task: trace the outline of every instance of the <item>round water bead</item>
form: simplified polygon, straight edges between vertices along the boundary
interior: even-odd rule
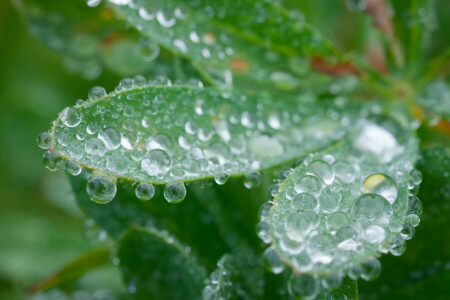
[[[342,284],[343,276],[341,273],[332,273],[327,275],[322,278],[322,282],[324,287],[330,289],[339,287]]]
[[[413,213],[419,216],[421,215],[423,211],[423,207],[422,203],[418,197],[412,194],[410,194],[408,198],[408,211],[409,213]]]
[[[67,160],[66,164],[66,168],[65,169],[68,174],[73,176],[77,176],[81,173],[82,169],[80,165],[77,163],[71,160]]]
[[[143,182],[139,183],[135,190],[135,195],[136,193],[137,198],[144,201],[149,200],[153,197],[155,193],[155,189],[153,185],[150,183],[146,182]]]
[[[333,257],[333,253],[336,245],[336,241],[333,236],[325,232],[314,235],[307,240],[307,250],[313,262],[317,263],[328,264],[332,261]]]
[[[272,237],[270,233],[270,229],[268,223],[261,221],[262,222],[258,222],[255,228],[255,230],[258,236],[263,242],[268,244],[269,243],[272,241]]]
[[[413,237],[415,233],[415,229],[411,224],[407,223],[405,223],[402,228],[400,232],[400,236],[405,240],[409,240]]]
[[[350,225],[350,219],[346,213],[342,212],[334,212],[327,217],[326,221],[326,225],[328,229],[331,233],[335,233],[336,231],[342,227]]]
[[[352,212],[356,219],[368,220],[369,221],[383,226],[387,226],[392,216],[393,212],[392,208],[389,202],[383,197],[379,195],[375,194],[364,194],[357,199],[354,203],[352,208]]]
[[[412,170],[410,174],[410,178],[411,182],[415,185],[419,185],[422,181],[422,173],[418,170]]]
[[[90,138],[85,144],[85,150],[88,154],[101,156],[105,154],[106,150],[107,150],[105,145],[103,141],[97,138]]]
[[[307,174],[311,174],[317,176],[317,177],[322,179],[324,183],[328,185],[332,183],[334,179],[335,174],[333,169],[330,164],[324,161],[320,160],[319,161],[315,161],[310,164],[307,169]]]
[[[410,224],[415,227],[417,227],[418,226],[420,222],[420,217],[415,214],[410,214],[405,217],[405,222]]]
[[[46,132],[41,132],[37,138],[37,143],[40,148],[44,149],[48,149],[51,147],[52,143],[52,136],[50,133]]]
[[[292,274],[288,282],[288,290],[289,294],[295,298],[305,298],[303,297],[314,298],[318,294],[320,286],[319,280],[313,275],[301,275],[295,276],[297,275]]]
[[[51,171],[55,171],[59,170],[62,165],[63,161],[62,157],[57,153],[49,150],[45,152],[43,156],[43,163],[45,167]]]
[[[306,175],[298,180],[294,185],[294,188],[297,193],[308,193],[316,197],[320,195],[322,187],[321,183],[317,177],[310,175]]]
[[[267,220],[269,216],[270,210],[273,206],[273,204],[271,203],[264,203],[260,208],[258,212],[258,216],[261,221],[265,221]]]
[[[148,153],[148,157],[141,160],[141,169],[146,172],[151,176],[162,175],[166,174],[169,170],[171,165],[171,158],[165,150],[161,149],[153,149]]]
[[[117,191],[117,188],[113,180],[109,177],[99,176],[100,177],[95,177],[89,180],[86,188],[89,196],[91,200],[97,203],[104,204],[110,202],[114,197]]]
[[[170,203],[171,203],[175,204],[180,202],[183,201],[186,195],[186,189],[184,183],[180,182],[171,182],[166,185],[164,191],[164,198]]]
[[[396,235],[391,242],[391,247],[390,245],[389,251],[392,255],[396,256],[400,256],[401,255],[405,252],[406,248],[406,244],[404,239],[399,235]]]
[[[215,176],[214,175],[214,179],[216,183],[216,184],[220,185],[224,185],[227,181],[228,179],[228,175],[224,173],[220,174],[219,174]]]
[[[283,262],[279,256],[276,252],[274,247],[272,246],[265,250],[262,257],[263,257],[263,262],[265,267],[271,272],[275,274],[279,274],[284,270],[285,266]]]
[[[268,191],[267,194],[268,201],[273,201],[274,198],[278,195],[280,186],[279,184],[275,184],[271,186]]]
[[[245,176],[244,182],[244,186],[248,189],[250,189],[259,185],[261,181],[261,175],[259,172],[255,171],[256,172],[251,172],[251,173]]]
[[[317,199],[313,196],[311,194],[305,193],[300,193],[293,199],[291,203],[291,207],[297,210],[303,211],[308,210],[316,210],[318,203]]]
[[[378,278],[381,273],[381,263],[375,258],[369,258],[368,260],[364,262],[361,266],[361,270],[360,277],[365,280],[368,281],[374,280],[374,279]]]
[[[305,237],[311,229],[311,221],[307,214],[301,213],[292,213],[286,218],[284,226],[286,231],[286,234],[291,240],[299,242],[303,242]]]
[[[64,124],[65,125],[69,127],[75,127],[80,123],[82,118],[78,111],[75,109],[71,107],[66,107],[60,114],[60,118],[61,120]]]
[[[120,146],[121,142],[121,137],[117,130],[113,128],[106,128],[99,132],[98,137],[99,139],[103,141],[106,147],[110,150],[116,149]]]
[[[362,193],[368,193],[377,194],[384,197],[386,199],[392,204],[395,200],[397,196],[397,187],[393,179],[386,175],[382,174],[374,174],[367,177],[364,182],[362,188]]]
[[[106,96],[107,94],[104,88],[100,86],[95,86],[89,90],[88,96],[90,100],[94,100],[102,98]]]

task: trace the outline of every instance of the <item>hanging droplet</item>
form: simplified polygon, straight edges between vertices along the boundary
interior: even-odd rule
[[[303,297],[314,298],[318,294],[320,286],[319,280],[313,275],[297,275],[292,274],[288,282],[288,288],[289,294],[295,298],[305,298]]]
[[[244,182],[244,186],[248,189],[250,189],[259,185],[261,181],[261,175],[259,172],[255,171],[256,172],[251,172],[251,173],[245,176]]]
[[[80,114],[77,111],[77,110],[71,107],[67,107],[60,113],[60,117],[62,121],[66,126],[71,127],[75,127],[80,123],[82,118]]]
[[[114,197],[117,191],[117,188],[113,180],[109,177],[99,176],[100,177],[95,177],[89,180],[86,188],[89,196],[91,200],[97,203],[101,204],[105,204],[111,201]]]
[[[140,183],[139,183],[135,190],[135,195],[136,193],[137,198],[144,201],[152,199],[155,193],[155,189],[153,185],[150,183],[146,182],[142,182]]]
[[[164,193],[164,198],[170,203],[175,204],[180,202],[183,201],[186,195],[186,189],[184,183],[180,182],[171,182],[173,183],[169,183],[165,186]]]
[[[52,136],[50,133],[46,132],[41,132],[37,138],[37,143],[40,148],[44,149],[48,149],[51,147],[52,143]]]
[[[367,281],[370,281],[375,279],[378,278],[381,272],[381,263],[375,258],[369,258],[368,260],[361,265],[361,272],[360,274],[361,278]]]
[[[362,193],[370,193],[377,194],[383,197],[389,201],[389,203],[393,204],[397,196],[397,188],[395,183],[393,179],[386,175],[382,174],[374,174],[367,177],[364,182],[362,188]]]
[[[274,247],[272,246],[271,246],[264,251],[263,256],[263,262],[265,267],[271,272],[275,274],[279,274],[284,270],[285,266],[283,262],[279,256],[276,252]]]
[[[356,219],[369,220],[370,222],[378,224],[382,226],[386,226],[388,225],[393,213],[392,207],[388,201],[383,197],[379,195],[375,194],[364,194],[355,201],[353,205],[352,212]]]
[[[57,153],[49,150],[45,152],[43,156],[43,163],[45,167],[51,171],[56,171],[60,169],[62,165],[63,161],[62,157]]]
[[[317,177],[322,179],[324,183],[328,185],[332,183],[334,179],[335,174],[333,169],[330,164],[324,161],[318,160],[320,161],[315,161],[310,164],[307,169],[307,173],[317,176]]]
[[[221,174],[219,174],[215,176],[214,177],[215,182],[219,185],[223,185],[227,182],[228,178],[228,175],[223,173]]]
[[[81,166],[77,163],[71,160],[67,160],[66,165],[66,169],[65,167],[66,173],[67,173],[72,176],[77,176],[81,173],[82,169]]]

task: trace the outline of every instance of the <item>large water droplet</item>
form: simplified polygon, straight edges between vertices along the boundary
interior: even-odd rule
[[[66,126],[71,127],[75,127],[80,123],[82,118],[78,111],[75,109],[71,107],[67,107],[60,113],[60,117],[62,121]]]
[[[62,164],[63,164],[63,160],[61,156],[59,154],[49,150],[45,152],[43,156],[43,163],[45,167],[51,171],[56,171],[61,168]]]
[[[357,199],[353,205],[352,212],[355,218],[363,220],[369,220],[370,222],[378,224],[382,226],[387,226],[390,220],[393,213],[392,207],[388,201],[383,197],[379,195],[375,194],[364,194]]]
[[[91,200],[97,203],[104,204],[110,202],[114,197],[117,191],[117,187],[111,178],[102,176],[98,176],[100,177],[95,177],[89,180],[86,188],[89,196]]]
[[[104,88],[100,86],[96,86],[92,88],[91,88],[88,93],[88,96],[90,100],[94,100],[102,98],[106,96],[107,94]]]
[[[275,274],[279,274],[284,270],[285,266],[283,262],[280,258],[278,254],[276,253],[275,249],[272,245],[264,251],[263,256],[263,261],[266,268],[270,271]]]
[[[99,132],[98,137],[99,139],[103,141],[106,147],[110,150],[117,149],[120,145],[121,141],[121,137],[117,130],[113,128],[106,128]]]
[[[395,200],[397,196],[397,188],[395,183],[393,179],[386,175],[382,174],[375,174],[368,176],[365,180],[363,184],[362,191],[364,193],[370,193],[377,194],[385,198],[392,204]]]
[[[297,193],[308,193],[316,197],[318,197],[319,196],[321,192],[322,186],[320,182],[317,178],[317,177],[310,175],[306,175],[298,180],[294,185],[294,188]]]
[[[161,149],[152,149],[149,153],[147,158],[142,159],[141,163],[141,167],[143,171],[147,172],[151,176],[164,175],[169,171],[171,164],[171,158],[167,152]]]
[[[175,204],[180,202],[183,201],[186,195],[186,189],[184,183],[180,182],[171,182],[173,183],[169,183],[165,186],[164,193],[164,198],[170,203],[171,203]]]
[[[52,136],[50,133],[46,132],[41,132],[37,138],[37,143],[40,148],[44,149],[48,149],[51,147],[52,143]]]
[[[153,185],[151,183],[145,182],[141,182],[143,183],[139,183],[135,190],[135,195],[136,193],[137,198],[144,201],[149,200],[153,197],[155,193],[155,189]]]
[[[308,297],[309,298],[314,298],[318,294],[320,286],[319,280],[313,275],[296,275],[292,274],[288,282],[288,288],[289,294],[293,296],[295,299]]]

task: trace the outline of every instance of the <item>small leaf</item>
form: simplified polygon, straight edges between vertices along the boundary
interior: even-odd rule
[[[205,271],[193,259],[190,254],[190,248],[182,245],[167,233],[153,229],[135,228],[131,228],[124,235],[120,242],[119,255],[120,262],[129,293],[133,295],[134,299],[201,299],[202,291],[204,285],[205,275]]]
[[[145,181],[157,184],[175,183],[229,175],[240,175],[274,167],[293,160],[309,152],[326,147],[343,136],[347,128],[337,121],[344,116],[349,122],[358,116],[360,105],[349,105],[344,101],[335,106],[330,100],[319,103],[313,102],[277,101],[265,95],[246,95],[241,93],[181,86],[132,86],[132,81],[129,89],[124,89],[123,81],[115,93],[107,95],[103,89],[97,87],[91,90],[90,95],[92,99],[79,106],[64,109],[52,127],[52,148],[44,156],[44,162],[49,169],[56,169],[61,162],[57,154],[91,170],[103,172],[92,174],[102,179],[88,186],[88,192],[95,201],[103,203],[110,201],[115,194],[114,177],[132,181]],[[177,189],[166,194],[168,201],[177,196]],[[326,103],[333,107],[328,109]]]
[[[409,182],[409,175],[417,158],[417,142],[411,131],[391,119],[375,116],[354,124],[354,131],[342,142],[307,158],[282,182],[269,215],[264,217],[262,221],[269,223],[273,246],[283,261],[297,274],[312,273],[319,276],[330,274],[347,274],[354,279],[360,276],[367,280],[372,279],[379,275],[380,269],[379,262],[375,259],[380,253],[390,252],[399,256],[404,250],[404,239],[410,239],[414,228],[404,219],[408,214],[421,214],[412,207],[412,199],[408,200],[409,188],[418,182]]]
[[[221,299],[226,300],[236,299],[237,295],[237,290],[238,286],[237,279],[237,272],[234,260],[232,256],[226,254],[217,262],[217,269],[211,274],[203,291],[203,300]]]
[[[305,74],[310,69],[308,57],[317,56],[326,57],[331,60],[338,56],[338,52],[324,37],[298,17],[290,15],[288,11],[270,1],[256,1],[252,0],[236,1],[214,1],[204,0],[186,3],[173,0],[164,1],[146,0],[139,0],[130,5],[118,5],[111,1],[111,7],[144,34],[149,36],[165,47],[191,60],[212,81],[228,84],[239,81],[238,86],[249,88],[253,86],[262,87],[266,85],[274,85],[282,89],[292,89],[299,84],[296,74]]]

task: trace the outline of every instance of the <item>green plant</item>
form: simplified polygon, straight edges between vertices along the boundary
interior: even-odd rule
[[[243,0],[239,1],[113,0],[99,5],[99,1],[88,1],[89,9],[78,1],[44,1],[28,0],[19,6],[35,33],[46,43],[65,54],[68,67],[88,78],[95,78],[103,68],[125,77],[110,94],[98,86],[91,89],[87,100],[78,100],[75,106],[64,109],[48,131],[38,137],[38,145],[46,150],[43,163],[49,170],[66,169],[79,207],[114,239],[114,247],[89,254],[31,290],[46,290],[70,281],[107,260],[99,260],[99,255],[111,252],[116,256],[130,297],[138,299],[277,299],[282,298],[357,299],[357,279],[372,280],[381,274],[381,254],[402,255],[419,224],[423,208],[418,196],[422,173],[417,168],[421,150],[431,163],[422,164],[425,175],[433,163],[433,155],[424,146],[434,145],[441,138],[445,150],[437,158],[441,163],[434,175],[448,176],[448,119],[450,115],[449,89],[445,76],[448,69],[449,51],[432,56],[427,52],[432,12],[431,2],[423,0],[395,1],[347,1],[348,7],[366,17],[369,51],[343,51],[307,22],[291,2]],[[391,19],[389,9],[395,12]]]

